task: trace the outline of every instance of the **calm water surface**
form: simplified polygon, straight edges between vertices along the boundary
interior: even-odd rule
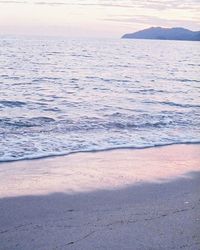
[[[200,97],[200,44],[196,42],[133,40],[74,40],[46,38],[16,38],[0,37],[0,161],[5,161],[36,158],[54,155],[59,155],[82,151],[87,151],[126,147],[140,148],[152,146],[179,143],[191,143],[200,142]]]

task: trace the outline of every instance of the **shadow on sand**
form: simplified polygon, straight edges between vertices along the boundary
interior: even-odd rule
[[[2,198],[0,200],[0,249],[4,250],[21,249],[19,250],[34,249],[83,249],[87,250],[102,249],[120,249],[124,250],[128,249],[132,250],[143,249],[200,249],[200,172],[191,172],[185,177],[167,182],[153,183],[145,183],[128,187],[123,189],[108,190],[104,190],[87,193],[76,193],[72,194],[62,193],[55,193],[47,195],[37,196],[29,196]]]

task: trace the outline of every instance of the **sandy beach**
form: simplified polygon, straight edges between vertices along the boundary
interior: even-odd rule
[[[182,249],[199,250],[200,248],[200,145],[177,145],[136,150],[127,149],[115,150],[93,153],[80,153],[67,156],[0,164],[0,250],[15,250],[39,249],[43,250],[60,249],[82,249],[86,250],[103,249],[137,250],[142,249]]]

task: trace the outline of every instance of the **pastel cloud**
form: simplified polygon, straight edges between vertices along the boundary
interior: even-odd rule
[[[0,33],[4,33],[9,29],[11,34],[18,30],[22,33],[46,33],[47,31],[51,34],[57,33],[74,35],[83,33],[87,35],[91,36],[95,33],[105,37],[109,36],[114,37],[120,37],[122,33],[132,32],[150,26],[181,26],[195,30],[199,29],[200,25],[199,15],[200,9],[200,4],[199,0],[139,0],[55,0],[0,0]]]

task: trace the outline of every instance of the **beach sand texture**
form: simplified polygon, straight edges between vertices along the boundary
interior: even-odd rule
[[[137,249],[200,249],[200,145],[177,145],[136,150],[127,149],[107,151],[94,153],[80,153],[67,156],[28,161],[24,161],[0,164],[0,250],[13,249],[85,249],[89,250],[100,249]]]

